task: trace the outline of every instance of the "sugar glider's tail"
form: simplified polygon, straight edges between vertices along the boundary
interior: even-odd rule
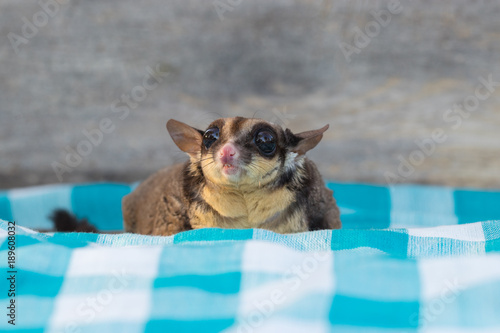
[[[96,227],[89,223],[87,219],[78,220],[77,217],[70,213],[69,211],[61,209],[56,209],[49,218],[53,221],[55,230],[58,232],[78,232],[97,233],[99,232]]]

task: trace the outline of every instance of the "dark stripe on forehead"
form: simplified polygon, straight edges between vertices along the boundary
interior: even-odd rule
[[[234,137],[238,136],[238,133],[240,133],[242,129],[244,124],[248,119],[241,117],[236,117],[232,122],[230,131],[231,135],[236,136]]]
[[[224,118],[218,119],[214,121],[210,124],[209,128],[215,127],[219,128],[220,132],[220,140],[216,144],[224,143],[230,140],[234,140],[240,136],[242,131],[244,132],[244,124],[248,119],[241,117],[234,118]]]

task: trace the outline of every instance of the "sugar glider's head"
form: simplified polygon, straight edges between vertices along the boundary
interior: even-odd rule
[[[226,186],[263,186],[277,180],[281,175],[294,171],[297,166],[301,164],[305,153],[316,146],[322,138],[324,132],[328,129],[328,124],[321,129],[294,134],[289,129],[283,130],[280,126],[258,119],[237,117],[235,118],[223,118],[213,121],[204,131],[196,129],[188,125],[172,119],[167,122],[167,128],[173,140],[181,150],[189,154],[192,164],[200,167],[206,179],[217,185]]]

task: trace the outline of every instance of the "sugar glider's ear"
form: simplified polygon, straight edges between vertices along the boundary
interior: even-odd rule
[[[188,125],[184,123],[177,121],[171,118],[166,125],[167,129],[175,144],[183,151],[189,154],[190,156],[195,157],[199,154],[201,150],[201,146],[202,142],[203,132]]]
[[[291,151],[301,155],[312,149],[322,140],[323,134],[329,127],[329,125],[325,125],[324,127],[320,129],[303,132],[296,134],[294,134],[288,129],[285,130],[286,137]]]

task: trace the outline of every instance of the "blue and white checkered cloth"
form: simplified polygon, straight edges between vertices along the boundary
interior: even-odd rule
[[[50,228],[47,217],[54,208],[66,208],[80,217],[86,217],[101,230],[116,230],[122,227],[120,199],[132,189],[128,185],[110,184],[94,184],[74,186],[48,186],[0,192],[0,220],[1,266],[0,307],[4,313],[0,322],[0,331],[15,329],[28,332],[356,332],[500,332],[500,221],[500,192],[484,192],[437,187],[405,186],[386,187],[350,184],[328,184],[334,191],[342,213],[343,229],[283,235],[263,230],[200,229],[166,237],[125,234],[46,234],[34,232],[28,228]],[[16,220],[16,326],[8,324],[7,307],[11,299],[7,295],[8,220]]]

